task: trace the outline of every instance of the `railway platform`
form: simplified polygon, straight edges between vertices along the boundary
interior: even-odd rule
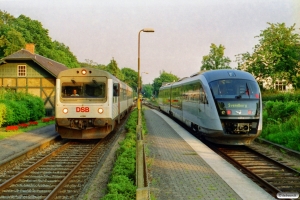
[[[151,162],[150,171],[150,192],[154,195],[157,200],[204,199],[218,199],[223,200],[244,199],[248,200],[265,199],[275,199],[238,170],[232,166],[219,156],[207,147],[199,140],[185,130],[168,117],[154,110],[147,109],[144,111],[148,133],[145,140],[146,144],[150,151],[150,158]]]
[[[21,134],[16,135],[11,137],[7,139],[0,140],[0,145],[1,149],[0,154],[0,166],[4,163],[5,163],[23,154],[23,150],[26,149],[33,149],[39,146],[44,143],[52,140],[58,136],[58,135],[55,131],[55,126],[54,124],[31,131]]]

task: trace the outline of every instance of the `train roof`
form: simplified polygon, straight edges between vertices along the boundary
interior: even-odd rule
[[[127,85],[130,89],[131,87],[129,86],[124,82],[118,79],[118,78],[106,71],[94,68],[91,68],[85,67],[83,68],[73,68],[61,71],[58,75],[57,79],[58,79],[63,76],[75,76],[82,72],[82,70],[86,70],[87,72],[86,76],[104,76],[108,78],[108,79],[112,79],[118,82],[123,85]]]
[[[254,77],[250,73],[243,71],[239,70],[227,69],[222,69],[218,70],[214,70],[206,71],[200,74],[202,75],[206,78],[207,82],[209,82],[222,79],[229,79],[227,78],[234,79],[245,79],[249,80],[256,81]]]
[[[218,70],[213,70],[201,71],[194,74],[187,78],[187,77],[184,78],[179,80],[179,81],[166,84],[161,87],[162,89],[164,88],[168,88],[173,86],[182,84],[199,79],[200,76],[204,76],[208,83],[212,81],[223,79],[229,79],[227,78],[234,79],[245,79],[249,80],[256,81],[254,77],[249,73],[244,71],[239,70],[227,69],[220,69]]]
[[[60,78],[62,76],[73,76],[77,75],[83,71],[84,70],[88,71],[87,72],[86,76],[106,76],[110,78],[118,80],[117,78],[108,72],[106,71],[94,68],[89,68],[86,67],[82,68],[72,68],[64,70],[59,73],[57,78]]]

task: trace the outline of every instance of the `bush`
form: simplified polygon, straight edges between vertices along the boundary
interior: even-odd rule
[[[109,200],[113,199],[120,200],[118,199],[130,200],[136,198],[135,173],[136,163],[135,156],[136,158],[136,135],[137,115],[137,111],[131,112],[131,114],[126,124],[127,134],[124,140],[120,143],[120,147],[117,151],[117,159],[114,166],[108,186],[108,191],[107,195],[103,199]]]
[[[273,142],[284,146],[293,150],[300,151],[300,110],[300,104],[296,102],[292,101],[288,102],[274,101],[269,101],[265,103],[263,114],[263,129],[261,137]]]
[[[128,178],[127,176],[121,175],[117,175],[112,177],[111,183],[108,184],[108,187],[109,195],[106,195],[104,199],[110,199],[115,196],[121,199],[126,199],[130,200],[135,199],[136,194],[136,188],[134,185],[133,181]]]
[[[2,126],[5,122],[6,108],[5,104],[1,103],[0,104],[0,127],[2,127]]]
[[[24,104],[23,101],[15,102],[17,101],[11,101],[7,100],[9,101],[4,101],[0,102],[1,103],[5,104],[7,110],[5,118],[6,123],[4,124],[8,125],[19,124],[19,123],[28,122],[30,118],[30,114],[28,110]]]
[[[30,120],[34,121],[39,119],[45,116],[45,112],[43,100],[40,98],[36,96],[29,95],[25,95],[27,96],[24,96],[24,100],[23,100],[26,106],[30,112]]]
[[[299,102],[300,100],[300,90],[299,90],[292,92],[281,92],[274,90],[269,90],[271,91],[266,91],[262,93],[262,100],[265,101],[278,101],[285,102],[292,101]]]
[[[264,112],[266,112],[268,113],[264,115],[270,116],[272,119],[277,120],[285,121],[289,119],[292,115],[294,115],[298,113],[300,109],[300,104],[297,102],[292,101],[288,102],[275,101],[269,101],[264,103]]]
[[[45,114],[45,112],[44,103],[42,99],[36,96],[35,96],[21,92],[17,92],[7,89],[1,88],[0,91],[0,103],[5,105],[5,116],[1,115],[3,110],[1,106],[0,107],[0,125],[11,125],[30,121],[35,121],[42,118]]]

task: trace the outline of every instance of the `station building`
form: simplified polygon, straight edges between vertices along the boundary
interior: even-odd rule
[[[0,87],[7,88],[18,92],[21,91],[29,93],[40,97],[43,99],[47,117],[48,116],[54,116],[55,110],[55,92],[56,78],[61,71],[68,69],[66,66],[53,60],[47,58],[34,53],[35,48],[34,44],[27,44],[25,48],[18,51],[0,60]]]

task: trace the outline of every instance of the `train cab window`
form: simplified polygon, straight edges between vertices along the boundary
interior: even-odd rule
[[[113,86],[113,95],[114,97],[119,96],[119,84],[118,83],[114,83]]]
[[[79,83],[75,84],[71,83],[63,83],[61,89],[61,97],[64,98],[105,98],[106,96],[106,84],[102,82],[92,83],[88,83]]]
[[[82,94],[82,89],[78,86],[63,86],[62,89],[61,93],[62,97],[72,97],[72,98],[76,97],[80,97]]]
[[[259,89],[257,85],[254,81],[237,79],[225,79],[223,80],[219,80],[209,83],[211,90],[215,98],[234,98],[238,99],[243,98],[250,98],[257,99],[259,96]]]

